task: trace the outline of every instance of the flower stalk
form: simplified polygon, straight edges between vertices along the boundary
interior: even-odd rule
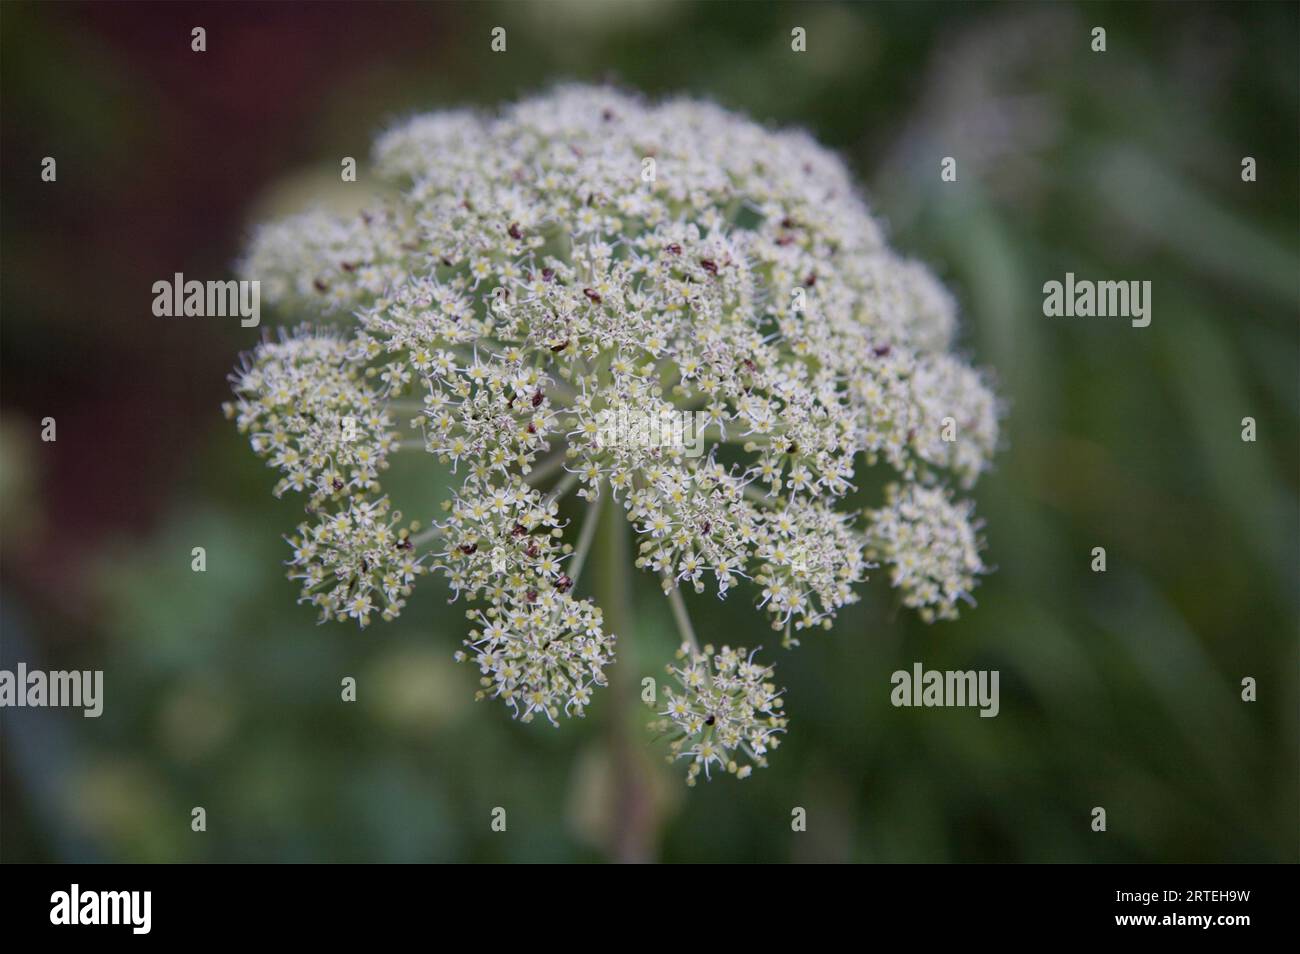
[[[610,689],[605,730],[612,774],[612,798],[609,854],[619,862],[645,862],[651,859],[651,843],[657,825],[652,792],[633,732],[629,716],[638,709],[637,682],[637,643],[634,631],[633,594],[628,525],[613,494],[605,492],[602,503],[593,504],[589,522],[600,522],[593,558],[592,590],[597,604],[604,608],[606,628],[618,636],[619,660],[610,670]]]

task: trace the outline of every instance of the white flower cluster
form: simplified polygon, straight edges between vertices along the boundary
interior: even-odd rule
[[[310,490],[312,507],[349,512],[348,498],[377,493],[376,476],[395,447],[390,420],[406,415],[423,439],[405,442],[449,462],[462,481],[444,521],[416,539],[459,594],[488,604],[465,656],[479,662],[488,694],[503,697],[520,716],[581,711],[613,649],[595,608],[572,599],[560,561],[573,554],[555,503],[571,490],[588,501],[612,493],[640,538],[637,564],[674,586],[726,595],[745,586],[788,646],[797,630],[830,626],[870,567],[860,505],[848,504],[858,468],[885,462],[905,487],[868,520],[872,544],[894,564],[927,560],[925,535],[879,536],[897,502],[950,480],[969,487],[988,466],[997,441],[998,405],[983,376],[949,352],[956,326],[954,301],[925,267],[890,252],[842,162],[800,132],[774,131],[708,103],[681,98],[656,105],[605,87],[564,86],[487,115],[462,110],[410,119],[379,138],[373,168],[401,197],[352,220],[313,213],[263,228],[243,263],[245,277],[262,280],[265,300],[297,312],[351,310],[357,323],[340,337],[307,333],[262,345],[236,380],[236,415],[258,450],[286,472],[280,485]],[[707,453],[687,456],[679,442],[611,441],[601,415],[626,406],[651,414],[696,413]],[[894,580],[925,616],[950,616],[950,598],[969,591],[979,566],[943,559],[927,563],[937,598],[911,574]],[[973,541],[969,507],[950,505],[947,515]],[[333,429],[343,417],[353,421],[348,442]]]
[[[354,619],[362,627],[369,624],[371,613],[378,609],[385,621],[393,619],[401,612],[416,576],[426,573],[422,555],[414,555],[409,529],[399,529],[400,512],[391,512],[386,496],[375,500],[351,498],[344,508],[314,525],[300,524],[297,536],[288,539],[294,550],[289,577],[302,582],[302,600],[318,607],[322,621]]]
[[[355,347],[338,337],[304,328],[262,344],[232,377],[237,400],[224,406],[227,416],[235,418],[241,432],[249,433],[253,450],[284,473],[274,490],[277,497],[288,489],[309,493],[311,508],[320,507],[325,501],[374,490],[396,438],[385,404],[365,382],[365,364],[355,355]]]
[[[512,596],[507,603],[494,603],[487,611],[469,614],[478,624],[466,642],[472,653],[458,652],[457,659],[473,659],[482,673],[480,697],[502,698],[520,720],[528,723],[540,711],[556,726],[558,714],[582,716],[591,699],[591,687],[607,685],[603,670],[613,659],[614,637],[603,632],[601,610],[587,600],[575,600],[569,593],[552,590],[544,592],[530,591]]]
[[[407,280],[401,266],[407,252],[398,244],[406,230],[395,221],[396,209],[344,219],[318,210],[260,227],[240,268],[245,274],[260,276],[262,297],[269,302],[300,304],[305,312],[330,312],[355,306]]]
[[[913,375],[912,395],[920,410],[920,426],[915,442],[917,454],[929,464],[947,469],[956,475],[964,487],[972,486],[995,452],[998,432],[998,415],[996,402],[979,372],[947,354],[925,355],[918,363]],[[954,428],[952,441],[944,438],[944,418],[951,419]]]
[[[954,503],[943,489],[910,484],[892,484],[886,489],[887,505],[871,513],[867,529],[868,555],[889,565],[891,584],[903,591],[905,604],[916,609],[925,621],[956,618],[958,601],[972,602],[970,595],[977,578],[985,569],[979,555],[977,527],[972,520],[972,505],[967,501]]]
[[[667,704],[660,721],[652,724],[652,728],[671,735],[670,758],[689,758],[687,784],[693,786],[701,772],[708,778],[714,765],[742,779],[751,775],[754,766],[766,766],[766,752],[777,747],[786,725],[779,691],[769,680],[774,669],[753,663],[755,652],[724,646],[719,653],[709,644],[701,651],[684,644],[677,654],[679,666],[668,665],[667,672],[678,680],[680,689],[666,688]],[[740,765],[736,759],[743,758],[748,764]]]

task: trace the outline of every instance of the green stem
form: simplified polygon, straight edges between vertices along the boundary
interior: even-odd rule
[[[575,472],[568,472],[555,486],[547,495],[547,499],[551,501],[555,501],[564,497],[579,481],[579,475]]]
[[[591,574],[593,594],[602,611],[606,630],[617,635],[618,657],[609,670],[607,735],[611,753],[614,801],[611,813],[610,854],[618,862],[644,862],[650,860],[650,842],[654,826],[654,807],[638,745],[627,716],[638,704],[634,674],[637,670],[633,643],[632,582],[632,561],[628,523],[623,509],[606,484],[602,489],[606,513],[602,514],[596,537]]]
[[[701,648],[688,615],[680,589],[676,584],[671,582],[671,588],[667,590],[667,594],[673,614],[683,641],[691,646],[695,653],[700,654]]]
[[[525,479],[532,485],[536,486],[561,470],[565,462],[565,457],[563,451],[558,451],[533,463],[532,469]]]
[[[604,505],[599,501],[588,505],[584,519],[584,524],[568,570],[568,574],[575,584],[578,582],[590,550]]]

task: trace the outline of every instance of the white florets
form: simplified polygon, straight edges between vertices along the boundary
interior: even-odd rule
[[[972,521],[972,505],[966,501],[954,503],[945,490],[914,485],[891,484],[887,489],[887,505],[870,513],[867,531],[868,555],[889,565],[891,584],[903,591],[905,605],[917,609],[924,620],[956,618],[958,601],[970,601],[976,578],[986,571],[979,555],[977,527]]]
[[[678,688],[666,687],[666,707],[651,728],[671,736],[669,761],[688,758],[687,784],[694,785],[700,773],[710,779],[713,767],[743,778],[749,777],[754,766],[767,766],[766,753],[778,747],[787,722],[783,715],[781,694],[769,680],[773,668],[754,663],[755,651],[725,646],[718,652],[709,644],[699,651],[686,644],[678,652],[679,665],[669,665],[666,670],[678,681]]]
[[[377,612],[387,621],[399,615],[416,577],[427,572],[423,555],[414,554],[409,529],[400,528],[401,513],[390,512],[387,498],[368,500],[355,496],[342,509],[312,525],[304,523],[288,541],[293,549],[289,577],[302,583],[301,600],[319,608],[322,622],[331,619],[342,621],[354,620],[362,627],[369,625],[371,614]]]
[[[226,406],[227,415],[235,418],[241,432],[249,433],[253,450],[284,474],[273,490],[278,497],[287,490],[308,493],[311,507],[318,507],[327,499],[372,491],[396,439],[385,401],[365,382],[365,365],[357,356],[355,346],[336,336],[304,329],[262,344],[232,379],[237,400]]]
[[[843,163],[802,133],[770,130],[712,104],[682,99],[656,105],[604,87],[565,86],[486,115],[465,110],[418,117],[389,130],[377,142],[374,167],[401,197],[354,219],[312,213],[261,229],[244,262],[245,277],[262,280],[264,300],[298,313],[351,311],[357,324],[334,334],[303,332],[261,346],[234,379],[237,401],[229,408],[260,453],[285,474],[276,489],[303,489],[325,524],[378,494],[378,475],[397,445],[394,420],[414,428],[402,445],[422,448],[451,466],[461,483],[444,520],[416,539],[430,568],[442,569],[457,594],[488,604],[466,654],[483,668],[486,694],[503,697],[521,717],[581,711],[615,640],[600,630],[599,611],[572,598],[560,561],[573,553],[555,503],[569,489],[590,500],[612,493],[640,538],[636,564],[674,586],[725,596],[746,590],[790,646],[797,631],[830,626],[840,608],[855,602],[872,554],[889,562],[894,583],[926,619],[951,617],[981,571],[968,505],[951,503],[938,487],[945,479],[968,487],[987,469],[998,440],[998,406],[984,376],[949,352],[956,330],[955,301],[924,266],[890,252]],[[344,567],[361,567],[356,556],[337,555],[332,564],[294,562],[326,615],[368,621],[369,613]],[[613,439],[602,423],[628,407],[661,417],[689,413],[700,427],[701,454],[673,444]],[[901,483],[863,526],[859,506],[847,504],[860,468],[887,464]],[[382,586],[385,616],[400,610],[405,581],[391,600]],[[566,622],[575,612],[584,627],[580,643]],[[549,475],[560,475],[561,486],[542,496]],[[336,535],[316,545],[343,548]]]
[[[469,652],[457,653],[459,659],[471,659],[482,672],[480,698],[501,698],[523,722],[530,722],[539,711],[556,726],[560,715],[582,717],[591,699],[591,688],[607,685],[604,669],[614,658],[614,638],[603,632],[600,609],[588,600],[574,600],[569,594],[555,591],[518,590],[501,596],[486,612],[470,614],[478,624],[466,642]]]

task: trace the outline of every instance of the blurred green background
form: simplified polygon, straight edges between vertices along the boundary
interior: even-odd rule
[[[0,859],[7,861],[597,860],[636,856],[671,861],[1296,861],[1300,792],[1297,691],[1300,270],[1297,266],[1300,20],[1296,4],[795,4],[561,0],[540,4],[0,4],[0,314],[0,659],[5,667],[105,669],[105,715],[8,708],[0,721]],[[476,672],[451,660],[466,623],[439,580],[424,581],[399,622],[366,630],[316,623],[280,566],[301,503],[271,498],[272,477],[220,414],[228,370],[260,333],[229,321],[162,321],[149,312],[156,279],[225,275],[253,223],[299,207],[309,196],[355,204],[363,187],[338,183],[339,156],[367,157],[373,132],[413,111],[496,102],[572,78],[610,80],[651,93],[693,92],[773,123],[806,126],[857,169],[897,249],[929,261],[962,301],[964,351],[995,371],[1008,407],[1004,453],[975,492],[996,570],[959,622],[926,627],[902,611],[880,577],[832,630],[776,657],[793,725],[768,769],[687,791],[643,728],[650,710],[606,693],[585,720],[556,729],[510,722],[502,705],[472,703]],[[919,661],[928,668],[1001,670],[1001,714],[890,707],[890,673]],[[1065,275],[1153,282],[1153,324],[1044,318],[1041,285]],[[658,673],[675,640],[666,602],[641,578],[617,669],[629,683]],[[751,644],[771,637],[745,599],[689,601],[701,634]],[[385,485],[404,510],[427,518],[443,491],[438,472],[402,459]],[[939,182],[941,157],[958,157],[958,183]],[[507,27],[508,53],[489,52],[489,30]],[[508,808],[508,833],[488,830],[492,807]],[[207,28],[208,53],[190,52],[191,27]],[[45,155],[58,158],[58,183],[38,180]],[[207,573],[190,572],[191,547],[207,547]],[[1108,572],[1089,572],[1092,547],[1107,548]],[[340,703],[339,681],[358,679],[358,702]],[[42,417],[57,418],[58,442],[40,443]],[[1092,806],[1107,808],[1108,832],[1090,831]],[[807,29],[808,52],[790,53],[794,25]],[[1091,27],[1107,28],[1107,52],[1090,51]],[[1258,182],[1241,182],[1241,157],[1257,159]],[[807,808],[808,831],[791,833],[792,807]],[[190,832],[194,805],[206,807],[208,831]],[[1258,702],[1240,701],[1244,676],[1258,680]],[[1258,442],[1240,440],[1242,417],[1256,418]]]

